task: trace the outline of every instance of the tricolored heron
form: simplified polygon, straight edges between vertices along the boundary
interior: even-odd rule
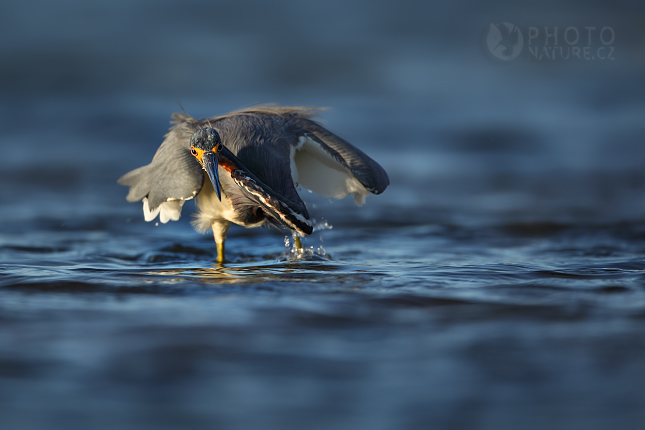
[[[218,262],[224,262],[224,243],[231,223],[251,228],[267,224],[286,227],[301,235],[310,235],[314,229],[306,207],[297,192],[298,185],[327,197],[341,199],[353,192],[356,205],[363,205],[367,193],[380,194],[389,186],[388,176],[381,166],[357,148],[311,119],[318,109],[295,107],[256,106],[217,117],[197,120],[186,114],[172,114],[173,124],[151,162],[124,175],[118,182],[131,187],[126,199],[131,202],[142,201],[145,220],[152,221],[158,216],[162,223],[179,220],[184,202],[197,197],[198,212],[192,223],[197,231],[204,232],[212,229],[217,246]]]

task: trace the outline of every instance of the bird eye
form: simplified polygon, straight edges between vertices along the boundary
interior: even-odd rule
[[[192,146],[190,150],[192,155],[196,157],[197,156],[197,152],[195,148],[193,147]]]
[[[220,144],[222,143],[218,144],[217,151],[220,152],[223,148],[222,144]]]

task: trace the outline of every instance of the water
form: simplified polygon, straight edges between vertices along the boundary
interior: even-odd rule
[[[368,2],[237,4],[141,2],[3,4],[0,82],[0,423],[2,429],[71,428],[335,428],[570,429],[641,428],[645,422],[645,328],[645,173],[643,65],[638,6],[552,3],[527,9],[503,1],[484,9],[477,3],[427,6],[404,2],[376,5]],[[151,159],[179,102],[194,117],[213,115],[259,102],[330,106],[320,117],[328,126],[378,160],[390,175],[391,187],[359,209],[348,199],[334,202],[303,192],[313,217],[332,226],[304,239],[308,254],[296,259],[280,230],[231,228],[226,248],[231,262],[218,267],[212,236],[194,233],[189,222],[194,205],[187,202],[181,221],[158,226],[144,222],[140,204],[128,204],[116,178]],[[481,50],[481,33],[491,23],[505,20],[520,26],[611,26],[616,32],[614,61],[494,62]]]

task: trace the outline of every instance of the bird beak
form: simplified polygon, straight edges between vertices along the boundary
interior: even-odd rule
[[[209,151],[204,153],[202,160],[204,169],[207,173],[210,179],[217,194],[219,200],[221,201],[221,191],[218,172],[218,163],[219,155],[213,151]]]

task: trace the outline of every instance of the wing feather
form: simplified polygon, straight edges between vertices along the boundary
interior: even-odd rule
[[[309,119],[303,119],[301,125],[303,132],[299,139],[299,143],[293,156],[292,169],[296,170],[294,176],[300,185],[325,197],[338,198],[343,198],[353,193],[355,203],[360,206],[364,203],[366,197],[369,193],[376,194],[382,193],[389,184],[389,179],[383,168],[375,161],[345,140],[327,130],[319,124]]]
[[[166,136],[164,141],[155,154],[151,163],[136,169],[124,175],[118,180],[119,184],[131,186],[126,199],[131,202],[144,201],[144,213],[146,221],[152,221],[159,213],[161,222],[179,219],[184,201],[194,198],[202,188],[204,180],[204,175],[200,165],[190,153],[189,145],[192,128],[189,123],[183,122],[174,126]]]

